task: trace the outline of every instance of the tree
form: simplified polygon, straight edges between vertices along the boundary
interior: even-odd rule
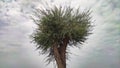
[[[34,18],[34,22],[38,25],[37,26],[36,30],[32,36],[34,43],[36,43],[37,49],[43,50],[42,51],[43,54],[47,54],[48,55],[48,59],[50,63],[53,60],[55,60],[58,67],[59,68],[66,68],[66,58],[67,54],[66,54],[67,52],[66,51],[68,46],[78,46],[82,45],[87,38],[87,37],[90,33],[91,29],[91,21],[90,12],[89,10],[81,12],[79,8],[78,9],[74,9],[69,6],[70,7],[64,7],[64,8],[60,6],[61,7],[57,7],[55,6],[54,8],[42,9],[37,9],[35,13],[35,15],[37,19]],[[78,45],[79,44],[81,45]]]

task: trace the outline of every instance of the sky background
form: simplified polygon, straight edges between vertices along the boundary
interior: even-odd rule
[[[58,6],[60,5],[65,6],[70,5],[75,8],[80,7],[81,10],[87,9],[91,9],[92,13],[91,15],[94,22],[93,24],[95,25],[92,32],[93,32],[93,34],[89,36],[89,38],[81,48],[81,49],[73,47],[68,49],[72,54],[70,54],[70,59],[67,63],[67,68],[120,68],[120,1],[118,0],[0,0],[0,68],[53,68],[55,67],[52,62],[50,65],[46,65],[45,60],[46,59],[45,55],[41,55],[34,49],[36,48],[34,44],[32,43],[31,42],[30,36],[33,32],[35,30],[36,26],[32,20],[30,18],[33,14],[34,9],[37,8],[47,8],[49,7],[45,5],[49,5],[51,7],[52,5],[56,5]]]

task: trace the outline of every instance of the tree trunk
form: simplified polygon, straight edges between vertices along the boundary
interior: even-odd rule
[[[69,41],[68,42],[68,38],[64,38],[66,39],[63,39],[63,43],[62,45],[61,43],[59,48],[57,43],[56,42],[53,46],[54,55],[58,68],[66,68],[66,51],[67,45]]]
[[[62,59],[61,59],[59,51],[56,43],[53,45],[54,56],[58,67],[59,68],[65,68],[65,67],[62,62]]]
[[[68,42],[68,39],[66,37],[63,41],[63,44],[61,44],[59,50],[60,54],[64,67],[65,68],[66,68],[66,50]]]

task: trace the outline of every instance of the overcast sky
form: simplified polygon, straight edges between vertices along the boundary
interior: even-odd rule
[[[54,67],[53,64],[46,66],[45,60],[45,56],[43,55],[39,55],[38,51],[35,50],[35,45],[29,41],[31,41],[31,40],[29,36],[31,35],[36,27],[36,26],[32,20],[30,18],[31,14],[32,15],[35,8],[49,8],[45,6],[47,5],[52,6],[52,5],[56,5],[58,6],[60,5],[65,6],[70,5],[75,8],[79,7],[80,5],[81,10],[87,9],[91,9],[92,13],[91,16],[95,26],[93,30],[93,34],[89,36],[89,38],[85,43],[81,49],[75,48],[69,48],[69,51],[73,54],[70,54],[70,61],[67,62],[68,65],[66,66],[69,68],[120,68],[120,1],[118,0],[0,0],[0,68],[52,68]]]

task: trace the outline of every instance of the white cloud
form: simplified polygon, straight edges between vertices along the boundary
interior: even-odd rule
[[[94,22],[95,26],[93,32],[93,33],[86,42],[83,47],[84,48],[78,49],[74,48],[70,48],[73,55],[71,55],[70,62],[68,62],[68,67],[71,68],[91,68],[98,68],[102,66],[104,66],[101,68],[111,68],[109,67],[113,68],[112,65],[115,68],[119,68],[120,67],[118,63],[119,63],[119,54],[118,56],[119,48],[119,37],[120,39],[119,33],[119,29],[120,23],[115,21],[119,21],[119,13],[120,15],[119,9],[116,4],[116,7],[114,5],[114,10],[111,9],[113,6],[110,1],[112,0],[103,1],[105,0],[103,0],[97,1],[99,0],[91,0],[93,1],[87,0],[75,0],[77,1],[71,0],[63,0],[65,1],[59,0],[46,0],[50,6],[53,5],[70,5],[73,7],[81,7],[81,9],[91,8],[92,12],[93,10],[92,16],[93,14],[93,19],[97,21]],[[4,3],[0,1],[0,25],[0,54],[1,58],[0,65],[1,67],[1,63],[6,63],[7,65],[12,67],[13,65],[13,68],[17,65],[21,68],[26,68],[30,65],[36,67],[34,66],[45,68],[51,68],[51,66],[45,66],[44,60],[44,56],[38,56],[38,52],[34,50],[36,49],[35,48],[31,42],[30,44],[31,39],[30,41],[29,35],[33,32],[33,30],[35,27],[35,25],[29,18],[33,10],[33,6],[34,8],[38,8],[40,6],[46,6],[46,2],[45,4],[44,0],[20,0],[15,2],[13,1],[10,3],[6,2]],[[120,0],[116,0],[112,2],[114,2],[117,4],[119,1]],[[21,64],[25,61],[27,62],[25,64]],[[7,68],[3,66],[2,68]],[[9,61],[9,62],[7,61],[8,59]],[[20,66],[24,65],[23,66],[23,67]],[[3,24],[6,23],[8,24]],[[114,24],[117,23],[119,24]],[[2,29],[1,27],[2,24]],[[7,60],[5,59],[8,58]],[[9,63],[12,62],[11,64]]]

